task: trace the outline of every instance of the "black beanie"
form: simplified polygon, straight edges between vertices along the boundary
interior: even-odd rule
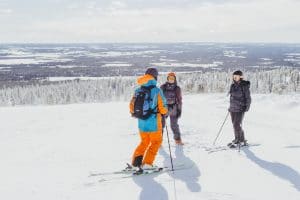
[[[235,75],[243,76],[243,72],[239,70],[236,71],[232,74]]]
[[[155,68],[148,68],[145,73],[146,74],[148,74],[152,76],[156,79],[157,79],[158,75],[158,70]]]

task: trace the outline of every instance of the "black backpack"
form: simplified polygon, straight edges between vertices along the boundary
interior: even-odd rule
[[[151,115],[155,113],[154,110],[156,109],[151,109],[151,105],[152,101],[151,96],[151,89],[152,89],[156,86],[152,86],[146,87],[143,86],[137,90],[135,94],[134,107],[134,111],[133,116],[139,119],[145,120],[149,118]]]

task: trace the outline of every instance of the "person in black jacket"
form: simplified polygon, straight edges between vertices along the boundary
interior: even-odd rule
[[[182,96],[181,89],[177,84],[176,75],[174,72],[170,72],[172,73],[169,73],[167,78],[167,82],[161,86],[161,90],[162,90],[167,102],[169,113],[171,128],[174,135],[174,139],[176,144],[179,145],[185,145],[182,141],[181,134],[178,122],[178,120],[181,116],[182,110]],[[164,117],[162,121],[163,127],[165,127],[166,121]]]
[[[235,71],[233,74],[233,82],[230,88],[229,95],[230,93],[230,105],[229,110],[233,124],[234,132],[235,139],[230,143],[227,145],[232,148],[236,147],[237,144],[241,144],[242,146],[246,146],[247,142],[245,138],[244,132],[242,128],[242,124],[245,112],[249,111],[251,103],[250,86],[250,82],[248,81],[243,80],[243,75],[242,71]]]

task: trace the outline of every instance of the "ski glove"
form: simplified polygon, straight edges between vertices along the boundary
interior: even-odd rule
[[[180,118],[181,116],[181,109],[178,109],[177,112],[177,118]]]
[[[183,105],[179,104],[177,106],[177,113],[176,117],[179,118],[181,117],[182,110],[182,106]]]
[[[250,106],[246,106],[244,110],[246,112],[248,112],[250,108]]]
[[[164,118],[167,119],[169,114],[168,113],[161,116]]]

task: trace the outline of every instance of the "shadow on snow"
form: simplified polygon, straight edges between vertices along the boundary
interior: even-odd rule
[[[300,175],[297,171],[290,167],[284,164],[276,162],[270,162],[262,159],[258,157],[251,151],[247,148],[243,149],[243,150],[245,153],[248,159],[249,159],[260,167],[270,172],[274,175],[280,178],[289,182],[299,191],[300,191]]]

